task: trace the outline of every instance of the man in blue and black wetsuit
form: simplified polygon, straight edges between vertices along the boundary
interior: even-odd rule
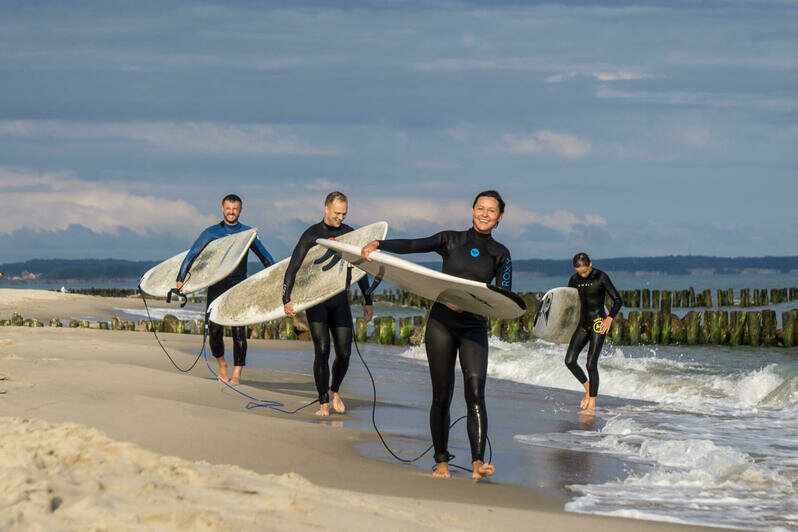
[[[177,279],[177,289],[182,290],[186,275],[193,261],[209,242],[214,240],[251,229],[250,227],[242,224],[238,221],[242,208],[242,199],[233,193],[223,199],[222,204],[223,220],[205,229],[193,244],[182,264]],[[246,338],[246,327],[232,327],[234,370],[229,382],[238,385],[246,358],[247,343]],[[245,256],[230,275],[208,288],[206,307],[217,297],[247,277],[247,257]],[[224,358],[223,327],[210,321],[209,326],[209,344],[212,353],[219,363],[219,378],[228,383],[227,368]],[[256,236],[250,247],[266,268],[276,262]]]

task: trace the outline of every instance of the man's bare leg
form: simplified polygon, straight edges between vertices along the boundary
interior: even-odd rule
[[[219,365],[218,378],[220,380],[223,382],[229,382],[229,379],[227,375],[227,365],[225,361],[223,356],[221,356],[216,358]]]
[[[495,473],[495,467],[490,464],[484,462],[480,460],[472,461],[473,468],[473,472],[472,476],[475,480],[479,480],[486,477],[490,476]]]
[[[448,462],[440,462],[436,464],[436,468],[433,472],[433,476],[439,478],[451,478],[451,474],[448,466]]]
[[[230,383],[236,385],[240,384],[240,380],[243,368],[243,366],[234,366],[234,368],[232,376],[230,380]]]
[[[336,412],[340,414],[344,414],[346,410],[345,405],[340,396],[338,392],[333,392],[332,397],[332,404],[333,408]]]
[[[316,412],[316,415],[322,417],[329,417],[330,415],[330,403],[324,403],[320,405],[320,409]]]

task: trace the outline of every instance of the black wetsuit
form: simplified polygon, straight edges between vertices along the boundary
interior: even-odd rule
[[[604,304],[607,294],[614,301],[608,316],[614,318],[622,306],[622,299],[609,278],[605,273],[597,269],[593,268],[590,274],[585,279],[576,273],[570,278],[568,286],[577,289],[579,293],[581,306],[580,321],[570,341],[565,360],[565,364],[578,380],[583,384],[589,380],[589,397],[596,397],[599,385],[599,377],[597,363],[603,344],[605,335],[598,333],[602,320],[606,317]],[[587,364],[588,378],[577,363],[578,355],[589,341],[589,346],[587,358]]]
[[[313,367],[314,377],[321,405],[329,402],[329,391],[337,393],[348,369],[351,350],[353,328],[351,311],[348,300],[348,292],[344,291],[306,311],[310,328],[310,332],[314,345],[315,357]],[[336,228],[328,225],[323,221],[310,227],[302,234],[293,252],[285,274],[283,288],[283,304],[288,303],[291,299],[291,295],[297,272],[308,251],[315,245],[318,238],[330,239],[351,232],[353,228],[344,224]],[[372,299],[368,293],[369,283],[366,275],[357,282],[364,295],[366,305],[372,305]],[[335,350],[335,358],[332,369],[332,383],[330,379],[329,357],[330,353],[330,334],[332,334]]]
[[[205,229],[193,244],[182,264],[176,281],[184,281],[192,263],[206,245],[214,240],[251,229],[239,222],[232,226],[223,221]],[[206,311],[212,301],[247,277],[247,257],[245,255],[230,275],[215,284],[207,288]],[[246,327],[232,327],[233,349],[233,366],[244,366],[246,362],[247,343],[246,338]],[[224,356],[223,326],[209,321],[208,341],[213,357],[220,358]],[[256,236],[250,247],[265,267],[272,265],[275,261]]]
[[[483,460],[488,427],[484,393],[487,373],[488,355],[487,323],[484,317],[468,312],[458,313],[439,303],[435,303],[430,312],[425,335],[425,343],[433,391],[430,413],[430,424],[436,463],[449,461],[448,442],[450,419],[449,411],[455,385],[455,364],[458,352],[464,380],[464,392],[467,408],[467,429],[473,461]],[[404,239],[384,240],[379,243],[379,250],[396,253],[412,253],[435,252],[443,257],[442,271],[450,275],[481,282],[489,283],[495,278],[498,286],[510,290],[512,286],[512,265],[509,250],[489,235],[479,233],[472,228],[466,231],[444,231],[427,238],[408,240]]]

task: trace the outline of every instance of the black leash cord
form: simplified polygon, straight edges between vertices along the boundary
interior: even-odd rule
[[[146,311],[149,324],[157,342],[175,368],[184,373],[191,371],[196,365],[204,352],[207,339],[207,331],[203,336],[202,348],[195,360],[188,369],[181,368],[172,358],[160,340],[157,334],[156,329],[153,323],[150,312],[144,292],[139,284],[138,290],[142,298]]]
[[[386,450],[397,460],[403,463],[410,464],[417,461],[427,454],[435,445],[431,444],[420,454],[412,459],[401,458],[388,445],[376,423],[376,387],[375,380],[371,371],[360,351],[359,346],[357,342],[356,335],[352,335],[356,351],[370,378],[373,394],[371,420],[374,429]],[[461,466],[450,462],[448,466],[472,473],[473,469]],[[351,281],[351,272],[352,266],[349,264],[347,273],[346,286],[347,292]],[[492,447],[489,437],[486,437],[489,451],[489,455],[487,463],[491,463],[492,459]],[[453,428],[456,424],[467,416],[463,415],[450,424],[449,429]],[[454,454],[449,456],[454,459]],[[377,282],[374,286],[371,291],[376,287]],[[433,470],[438,466],[436,465]]]

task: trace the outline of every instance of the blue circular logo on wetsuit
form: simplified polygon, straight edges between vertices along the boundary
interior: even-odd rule
[[[478,257],[480,253],[480,251],[476,248],[472,248],[470,251],[470,255],[473,257]]]

